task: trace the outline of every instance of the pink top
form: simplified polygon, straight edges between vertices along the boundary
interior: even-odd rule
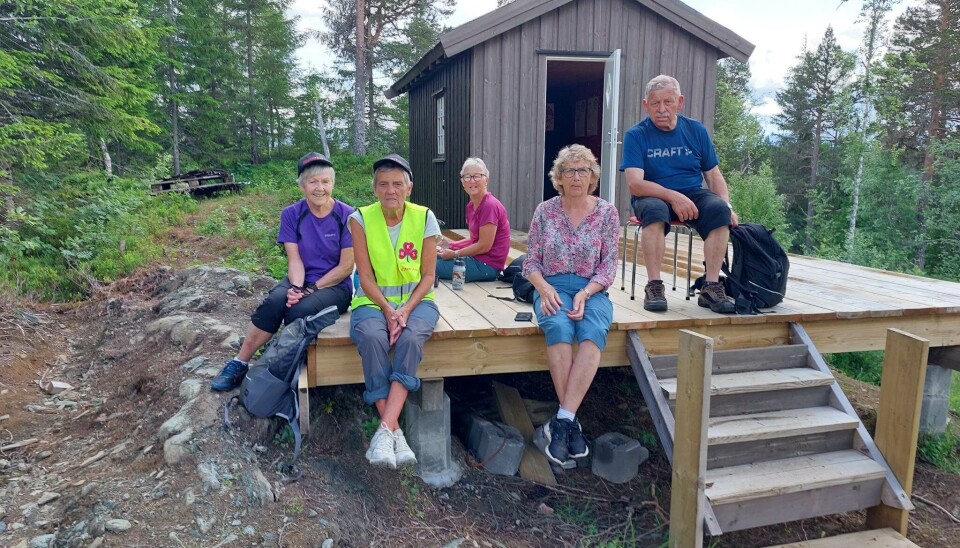
[[[478,241],[480,228],[485,225],[492,224],[497,228],[493,243],[490,249],[485,253],[474,255],[474,258],[486,264],[499,271],[505,267],[506,262],[510,248],[510,226],[506,209],[500,201],[492,194],[488,192],[482,199],[475,211],[472,200],[466,205],[466,215],[469,232],[469,238],[451,243],[450,248],[455,250],[464,248]]]
[[[538,270],[544,277],[558,274],[573,273],[608,288],[615,282],[620,226],[618,210],[610,203],[598,198],[595,208],[575,229],[561,205],[561,198],[557,196],[539,204],[534,213],[528,233],[528,250],[522,272],[525,277]]]

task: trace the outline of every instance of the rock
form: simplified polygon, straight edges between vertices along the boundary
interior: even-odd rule
[[[249,537],[253,537],[256,533],[255,528],[249,525],[244,527],[242,531],[245,536]]]
[[[0,521],[0,533],[3,533],[6,529],[6,524],[2,521]]]
[[[196,501],[196,496],[192,488],[188,488],[184,493],[184,503],[188,506],[192,506]]]
[[[159,441],[163,441],[172,436],[180,433],[189,428],[192,422],[188,412],[196,400],[190,400],[175,414],[164,422],[158,430],[157,437]]]
[[[201,394],[204,387],[202,382],[199,379],[192,378],[184,380],[180,385],[179,390],[180,397],[188,401],[193,399]]]
[[[46,534],[38,536],[32,538],[29,543],[29,548],[49,548],[52,544],[55,539],[56,535],[54,534]]]
[[[213,548],[218,548],[234,542],[240,538],[235,534],[231,533]]]
[[[176,533],[171,531],[168,536],[169,539],[177,545],[180,546],[185,546],[184,544],[179,538]]]
[[[83,486],[80,492],[82,498],[86,496],[95,490],[98,486],[97,482],[90,482]]]
[[[44,492],[40,498],[37,502],[37,506],[41,506],[50,502],[60,497],[60,494],[55,492]]]
[[[179,464],[190,452],[189,443],[194,433],[192,428],[187,428],[186,430],[168,439],[164,444],[164,460],[167,465],[173,466]]]
[[[211,461],[205,461],[198,464],[198,473],[201,479],[202,485],[201,493],[206,494],[212,491],[219,491],[221,487],[221,483],[218,478],[218,474],[216,464]]]
[[[212,364],[204,367],[196,371],[196,374],[202,377],[208,378],[212,378],[218,375],[223,365],[216,365]]]
[[[201,517],[196,517],[196,522],[199,530],[202,535],[206,535],[211,529],[217,520],[216,516],[211,516],[209,519]]]
[[[123,519],[110,519],[105,522],[104,526],[106,530],[114,533],[118,533],[123,532],[129,530],[132,526],[131,522],[127,520]]]
[[[258,468],[251,473],[242,475],[241,479],[245,487],[249,506],[263,506],[276,500],[276,496],[271,484]]]
[[[313,509],[311,508],[307,510],[307,517],[312,518],[316,518],[319,514]]]
[[[37,460],[43,460],[50,457],[53,453],[49,450],[47,450],[40,452],[37,456]]]
[[[322,548],[332,548],[334,544],[334,543],[333,539],[329,538],[327,538],[322,542],[321,547]]]
[[[100,537],[98,538],[97,538],[88,545],[87,544],[87,548],[98,548],[103,545],[104,541],[104,537]]]
[[[87,529],[87,534],[92,537],[97,538],[103,536],[106,530],[104,521],[99,518],[95,518],[88,524]]]
[[[207,360],[204,356],[198,356],[181,365],[181,370],[188,373],[192,373],[198,369],[206,364]]]
[[[65,382],[57,381],[46,381],[41,384],[41,388],[49,395],[54,395],[59,394],[67,390],[72,390],[73,386]]]

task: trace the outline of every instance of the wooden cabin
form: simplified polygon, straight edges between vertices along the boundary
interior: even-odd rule
[[[729,56],[745,62],[755,47],[736,34],[676,0],[517,0],[441,35],[439,42],[386,92],[390,98],[409,93],[410,160],[415,182],[412,200],[430,207],[451,228],[465,227],[466,196],[459,185],[459,168],[468,156],[482,157],[490,169],[490,190],[506,205],[513,228],[526,230],[537,203],[556,194],[547,174],[559,149],[577,142],[590,148],[602,162],[600,196],[617,204],[624,219],[629,211],[629,196],[618,168],[620,157],[618,145],[624,131],[642,119],[642,89],[649,79],[664,72],[678,78],[685,98],[684,113],[712,127],[715,109],[716,61]]]

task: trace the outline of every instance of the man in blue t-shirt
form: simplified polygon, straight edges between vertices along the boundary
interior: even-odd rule
[[[641,220],[641,247],[649,281],[645,288],[644,309],[651,311],[667,311],[667,304],[660,268],[665,251],[665,235],[670,233],[670,221],[681,221],[696,229],[703,239],[706,265],[705,282],[698,298],[698,304],[719,313],[734,313],[734,302],[726,296],[719,274],[727,246],[730,226],[736,226],[738,221],[729,200],[727,185],[720,171],[714,146],[706,129],[701,123],[680,115],[684,101],[678,81],[671,76],[661,75],[654,78],[646,85],[643,105],[648,117],[627,131],[624,137],[620,170],[624,172],[631,194],[631,205],[637,218]],[[706,179],[707,189],[702,185]]]

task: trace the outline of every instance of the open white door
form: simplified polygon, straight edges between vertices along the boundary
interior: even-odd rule
[[[618,149],[619,141],[619,103],[621,50],[617,49],[605,61],[603,114],[602,129],[602,150],[600,186],[600,197],[615,205],[617,168],[619,161]]]

